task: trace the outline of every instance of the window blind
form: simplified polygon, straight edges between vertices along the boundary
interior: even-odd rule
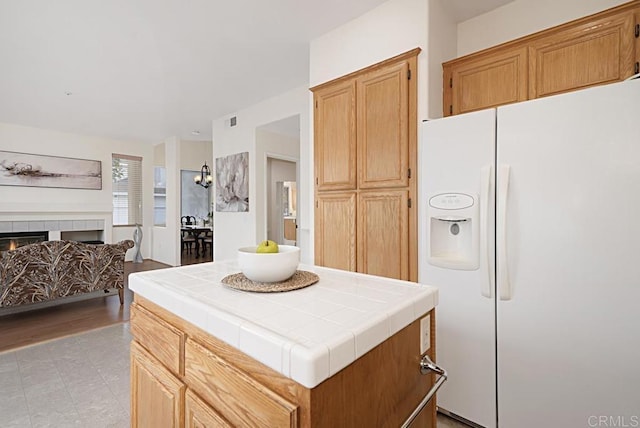
[[[142,224],[142,157],[118,154],[112,154],[112,181],[113,203],[113,225],[118,226]]]

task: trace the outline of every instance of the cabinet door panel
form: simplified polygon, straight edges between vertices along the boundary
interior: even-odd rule
[[[473,60],[461,62],[444,69],[445,77],[449,75],[449,89],[445,88],[445,92],[450,91],[450,105],[445,105],[445,116],[463,113],[526,100],[527,96],[527,51],[525,47],[500,52]]]
[[[191,391],[187,389],[185,400],[185,428],[198,428],[217,427],[228,428],[233,427],[213,409],[200,399]]]
[[[176,374],[182,374],[181,368],[182,366],[180,357],[184,343],[184,333],[145,309],[134,303],[131,307],[130,325],[132,333],[140,344],[171,370]]]
[[[317,190],[339,190],[356,189],[356,132],[355,109],[355,81],[351,80],[334,85],[318,91],[314,95],[316,105],[314,117],[315,125],[315,161],[317,186]]]
[[[286,400],[249,376],[231,365],[204,346],[188,338],[185,347],[185,382],[196,392],[215,408],[217,412],[234,426],[251,427],[298,427],[298,406]]]
[[[356,192],[345,192],[342,193],[318,194],[315,216],[315,261],[316,265],[351,271],[356,271]]]
[[[529,98],[535,98],[555,94],[589,86],[619,81],[633,74],[634,60],[634,17],[632,13],[623,14],[604,18],[556,33],[532,42],[530,46],[530,79]]]
[[[408,231],[408,191],[399,190],[382,192],[370,191],[360,193],[358,200],[358,272],[405,280],[409,280]]]
[[[182,415],[185,386],[139,345],[134,341],[131,345],[131,428],[142,427],[174,428],[182,426],[183,414]]]
[[[358,176],[358,188],[404,187],[408,185],[408,156],[409,152],[408,127],[408,111],[409,107],[408,90],[408,76],[409,66],[406,61],[365,75],[357,79],[357,104]]]

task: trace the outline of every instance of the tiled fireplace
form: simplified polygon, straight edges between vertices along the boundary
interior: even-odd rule
[[[105,221],[100,219],[56,220],[46,220],[6,221],[0,221],[0,251],[4,251],[19,246],[39,241],[48,240],[70,240],[91,243],[101,243],[105,241]]]
[[[49,235],[48,231],[37,231],[35,232],[8,232],[0,233],[0,251],[12,250],[21,246],[43,241],[47,241],[49,239]]]

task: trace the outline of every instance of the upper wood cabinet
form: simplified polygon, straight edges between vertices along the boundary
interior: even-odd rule
[[[527,76],[528,71],[526,46],[493,53],[467,61],[458,62],[445,67],[444,75],[446,83],[449,87],[448,95],[450,99],[444,100],[449,109],[448,114],[458,114],[515,102],[526,100],[528,95]]]
[[[346,81],[331,87],[327,87],[315,93],[315,111],[314,146],[316,185],[319,190],[352,190],[356,188],[356,105],[355,101],[356,91],[355,81]]]
[[[447,62],[443,64],[443,112],[445,116],[462,113],[565,92],[596,85],[621,81],[639,71],[640,44],[638,37],[640,17],[640,0],[635,1],[494,47]]]
[[[408,137],[409,81],[409,66],[407,61],[399,64],[375,71],[357,79],[357,130],[358,152],[358,188],[398,187],[408,185],[409,151]]]
[[[577,24],[565,29],[534,40],[529,45],[530,66],[529,71],[530,80],[529,97],[531,99],[595,85],[620,81],[634,73],[635,53],[635,19],[633,11],[629,11],[601,18],[594,18],[587,23]]]

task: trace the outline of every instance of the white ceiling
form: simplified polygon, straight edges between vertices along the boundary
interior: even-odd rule
[[[211,0],[62,0],[0,0],[0,121],[76,133],[156,143],[173,136],[189,140],[211,140],[211,120],[249,106],[259,101],[308,83],[309,69],[309,41],[381,4],[386,0],[240,0],[223,2]],[[442,0],[459,22],[512,0]]]

